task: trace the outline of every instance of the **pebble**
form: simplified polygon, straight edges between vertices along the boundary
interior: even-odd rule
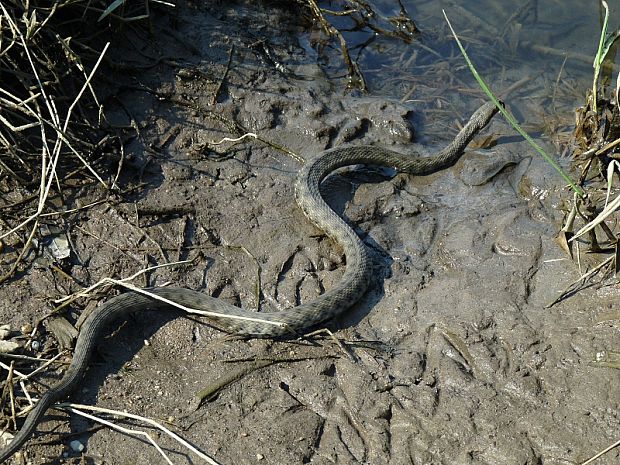
[[[23,335],[30,335],[34,329],[32,325],[28,323],[21,326],[20,330]]]
[[[72,440],[69,444],[69,446],[73,452],[82,452],[85,448],[85,447],[80,441],[76,440]]]
[[[37,351],[39,351],[41,348],[41,344],[39,341],[35,340],[34,340],[31,342],[31,346],[32,350]]]

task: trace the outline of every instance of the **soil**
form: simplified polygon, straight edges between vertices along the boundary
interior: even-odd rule
[[[527,464],[576,465],[619,439],[619,371],[594,364],[598,354],[618,346],[618,328],[605,316],[616,310],[620,290],[614,285],[588,288],[552,306],[547,307],[580,273],[554,240],[562,217],[562,197],[568,195],[550,168],[513,134],[498,116],[485,132],[498,140],[493,148],[468,152],[455,167],[427,177],[416,177],[365,167],[346,170],[327,179],[323,191],[331,206],[356,227],[375,260],[377,282],[352,310],[329,325],[334,334],[289,341],[236,340],[193,319],[162,313],[135,316],[102,343],[82,388],[70,400],[125,411],[159,420],[220,464]],[[73,250],[67,277],[51,268],[52,259],[43,252],[21,277],[0,287],[0,318],[15,330],[44,316],[53,308],[52,300],[108,277],[124,278],[146,267],[181,260],[194,262],[155,270],[135,282],[142,287],[172,283],[263,311],[280,310],[311,300],[338,281],[346,264],[341,250],[305,219],[294,202],[292,184],[302,162],[266,143],[249,138],[236,143],[210,144],[225,137],[237,137],[213,115],[234,119],[260,137],[286,148],[304,159],[338,144],[374,144],[427,155],[446,144],[483,100],[469,94],[437,119],[410,102],[344,90],[342,82],[329,79],[297,37],[300,33],[288,10],[241,3],[179,8],[175,24],[155,17],[158,34],[112,57],[118,63],[134,63],[144,59],[137,50],[158,51],[164,62],[137,72],[119,72],[107,95],[99,95],[114,126],[138,125],[140,135],[126,141],[118,194],[67,219],[66,230]],[[52,410],[22,454],[23,463],[149,464],[166,462],[149,442]],[[193,398],[205,386],[258,358],[281,361],[247,374],[198,407]],[[205,462],[163,434],[149,431],[175,464],[196,464]],[[277,27],[280,35],[270,41],[287,72],[270,63],[250,45]],[[105,195],[104,189],[92,184],[81,191],[82,206]],[[618,448],[596,461],[600,465],[620,463]],[[54,339],[44,332],[37,336],[43,350],[54,348]],[[107,180],[114,178],[120,157],[111,153]],[[67,447],[75,438],[86,446],[82,454]],[[75,305],[67,316],[75,322],[83,307]],[[219,88],[233,46],[230,70]],[[32,384],[32,394],[46,385]],[[137,89],[142,84],[158,94]]]

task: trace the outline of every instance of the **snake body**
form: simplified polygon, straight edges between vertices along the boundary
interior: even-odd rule
[[[288,337],[300,334],[305,330],[327,321],[351,307],[365,293],[372,278],[370,258],[366,247],[350,226],[328,206],[321,196],[319,188],[323,179],[338,168],[351,165],[366,164],[394,167],[399,171],[419,175],[430,174],[453,165],[460,157],[465,147],[477,132],[486,126],[497,110],[493,104],[487,103],[480,107],[448,146],[432,157],[420,157],[415,154],[404,154],[374,146],[337,147],[323,152],[306,163],[298,174],[295,184],[295,195],[297,203],[308,218],[343,248],[347,264],[340,282],[315,300],[281,312],[256,314],[195,291],[179,288],[155,288],[148,291],[187,307],[207,310],[216,314],[241,317],[237,319],[214,316],[209,318],[216,326],[230,333],[253,337]],[[18,451],[33,433],[45,413],[52,404],[67,397],[77,386],[87,370],[89,361],[97,340],[108,324],[132,312],[167,308],[171,306],[137,292],[127,292],[108,300],[85,319],[78,336],[72,361],[59,382],[42,395],[9,445],[0,452],[0,464]],[[256,321],[257,316],[268,323]]]

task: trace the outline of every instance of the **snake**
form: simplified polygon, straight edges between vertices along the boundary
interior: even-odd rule
[[[48,409],[55,403],[68,397],[84,377],[97,340],[112,323],[135,312],[175,308],[164,299],[188,308],[209,311],[208,322],[227,332],[241,336],[265,338],[291,338],[330,320],[352,307],[365,293],[373,278],[372,262],[368,249],[349,224],[330,207],[323,198],[320,191],[321,182],[331,173],[340,168],[353,165],[375,165],[394,168],[399,172],[415,175],[427,175],[447,168],[455,164],[472,138],[487,125],[498,109],[492,102],[487,102],[475,111],[453,140],[444,148],[432,156],[423,157],[416,153],[402,153],[377,146],[366,145],[354,146],[340,146],[326,150],[305,162],[295,179],[295,199],[305,216],[343,249],[346,262],[345,270],[339,282],[314,300],[283,311],[257,313],[234,306],[224,301],[190,289],[165,287],[148,289],[150,295],[135,291],[125,292],[106,301],[87,316],[79,331],[72,360],[59,381],[42,395],[28,414],[21,428],[6,447],[0,451],[0,463],[4,462],[21,448],[33,434]]]

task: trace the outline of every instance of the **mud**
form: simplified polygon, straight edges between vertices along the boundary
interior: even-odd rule
[[[423,178],[360,167],[334,175],[325,182],[324,195],[356,227],[375,259],[377,281],[354,309],[330,325],[341,346],[328,336],[295,341],[231,340],[212,328],[172,313],[137,316],[103,342],[83,387],[71,400],[157,418],[221,464],[534,464],[565,465],[579,463],[617,440],[620,427],[618,371],[591,364],[601,350],[617,348],[618,333],[611,321],[598,322],[598,316],[618,306],[618,286],[589,288],[549,308],[544,308],[580,273],[555,243],[564,188],[547,166],[513,135],[502,119],[496,118],[487,132],[500,136],[495,147],[466,154],[454,168]],[[292,184],[301,162],[257,140],[209,145],[232,134],[200,107],[237,120],[246,128],[304,158],[339,144],[373,144],[428,154],[447,143],[482,100],[469,96],[439,119],[409,103],[370,94],[345,93],[341,84],[328,79],[293,37],[297,32],[289,12],[237,4],[226,7],[180,9],[175,39],[164,35],[149,46],[184,66],[162,66],[118,78],[122,88],[101,96],[115,125],[139,122],[140,136],[126,142],[126,158],[118,185],[122,189],[145,181],[146,188],[110,198],[107,202],[79,212],[66,223],[73,249],[70,274],[74,281],[54,271],[44,256],[19,279],[0,287],[1,320],[17,328],[48,314],[51,300],[107,277],[127,277],[146,266],[194,258],[194,264],[158,269],[136,284],[157,285],[171,282],[262,311],[279,310],[310,300],[337,282],[346,264],[341,251],[305,219],[294,203]],[[90,432],[88,421],[54,411],[38,429],[54,434],[39,434],[24,451],[27,463],[149,464],[165,462],[149,443],[105,428]],[[290,359],[248,374],[196,409],[194,397],[205,385],[243,365],[256,358]],[[266,36],[256,17],[269,18],[284,33],[273,40],[280,59],[290,67],[291,74],[280,72],[247,47],[251,40]],[[204,462],[162,434],[151,432],[176,465]],[[232,42],[236,44],[230,73],[212,105]],[[83,456],[67,449],[68,440],[78,438],[86,447]],[[83,205],[103,194],[98,187],[85,188]],[[595,462],[601,465],[619,463],[617,449]],[[173,104],[161,94],[194,103],[194,110]],[[136,80],[160,92],[159,96],[130,87]],[[43,349],[54,347],[53,338],[42,334]],[[117,159],[112,158],[108,179],[113,178]],[[75,319],[82,309],[76,305],[68,316]],[[123,60],[139,59],[124,50]]]

